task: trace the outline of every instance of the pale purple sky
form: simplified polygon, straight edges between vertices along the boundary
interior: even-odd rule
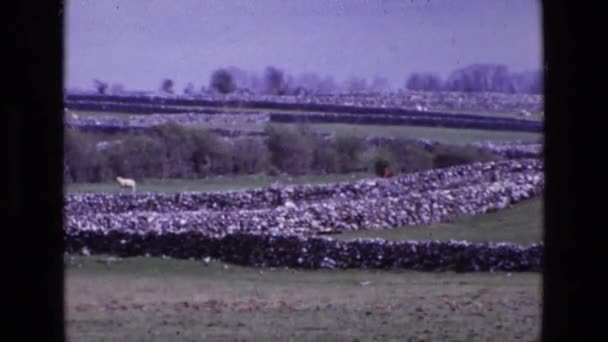
[[[438,72],[443,78],[453,69],[473,63],[499,63],[508,65],[512,71],[539,69],[542,64],[542,25],[540,2],[532,0],[132,0],[67,0],[66,31],[66,87],[71,88],[92,89],[95,78],[114,84],[121,83],[127,89],[158,89],[163,78],[173,78],[177,90],[192,82],[197,88],[208,83],[211,72],[220,67],[234,66],[249,71],[261,73],[266,66],[272,65],[294,75],[309,72],[333,76],[339,83],[354,75],[371,79],[376,76],[387,78],[394,87],[402,87],[409,72],[422,71]]]

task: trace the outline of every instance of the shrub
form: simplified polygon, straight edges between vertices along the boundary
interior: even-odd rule
[[[423,147],[411,142],[392,142],[388,147],[391,151],[395,159],[393,169],[397,172],[409,173],[427,170],[433,168],[433,154],[427,151]]]
[[[361,162],[360,161],[360,156],[364,148],[364,144],[363,139],[355,136],[348,136],[340,135],[336,137],[335,144],[335,148],[338,159],[337,161],[339,172],[349,172],[359,170]]]
[[[324,174],[327,173],[336,173],[339,169],[339,157],[338,153],[336,149],[335,142],[326,140],[321,137],[314,137],[313,142],[313,158],[311,168],[316,171]]]
[[[205,177],[212,174],[225,174],[232,171],[232,148],[214,133],[206,129],[196,128],[184,128],[186,134],[191,139],[192,149],[191,160],[195,174],[199,176]]]
[[[265,129],[267,136],[266,144],[270,153],[270,157],[271,163],[280,169],[290,174],[304,174],[308,172],[313,160],[313,139],[301,129],[295,127],[291,125],[286,125],[268,124]]]
[[[500,159],[499,157],[489,151],[478,148],[467,146],[443,146],[438,148],[434,157],[433,164],[433,168],[443,168],[457,165],[474,163],[475,162],[483,162],[494,161]]]
[[[156,178],[163,177],[167,172],[168,163],[165,161],[166,151],[166,146],[160,139],[149,136],[141,135],[126,135],[121,138],[121,143],[112,146],[102,152],[107,163],[107,167],[111,170],[110,178],[113,179],[118,176],[138,179],[143,178]]]
[[[270,157],[268,149],[261,139],[253,138],[244,138],[235,140],[233,148],[233,173],[238,174],[252,174],[261,172],[269,168],[270,161]]]
[[[64,136],[64,174],[66,182],[98,182],[104,180],[104,168],[106,164],[103,156],[97,151],[96,144],[98,142],[94,135],[83,133],[74,129],[66,129]]]
[[[379,146],[377,147],[369,147],[366,151],[362,153],[361,158],[363,164],[367,166],[368,171],[374,173],[380,177],[384,176],[384,171],[386,167],[393,167],[396,163],[396,159],[394,153],[390,149],[385,146]]]

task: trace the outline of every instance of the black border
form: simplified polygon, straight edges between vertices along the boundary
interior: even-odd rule
[[[599,32],[580,32],[593,19],[585,15],[591,8],[589,3],[582,3],[578,6],[564,1],[542,0],[544,53],[546,63],[545,76],[545,189],[544,223],[545,261],[543,279],[542,341],[571,341],[602,340],[594,338],[594,329],[598,318],[593,311],[597,293],[592,290],[592,275],[600,270],[591,266],[600,259],[595,245],[600,233],[595,227],[603,226],[591,218],[600,211],[593,209],[593,199],[587,192],[599,191],[589,171],[599,165],[597,156],[587,159],[595,149],[593,138],[598,136],[592,131],[597,110],[591,104],[593,86],[588,77],[595,78],[601,66],[591,63],[587,41]]]
[[[3,305],[5,313],[0,334],[14,333],[16,338],[0,338],[5,341],[65,341],[63,293],[64,287],[62,220],[63,193],[62,184],[63,123],[61,114],[63,105],[63,15],[60,0],[46,0],[37,3],[23,2],[3,9],[4,33],[8,33],[8,44],[3,40],[3,88],[1,105],[4,123],[4,136],[7,143],[7,158],[4,167],[8,174],[8,198],[4,196],[10,219],[3,224],[2,231],[9,234],[1,239],[3,247],[3,265],[9,272],[3,272],[3,294],[9,301],[9,306]]]
[[[63,25],[62,0],[47,1],[18,5],[17,12],[4,8],[10,45],[3,45],[4,69],[9,78],[3,80],[2,113],[6,116],[4,136],[7,142],[8,197],[2,196],[11,217],[3,228],[8,237],[2,239],[5,256],[3,264],[10,272],[3,274],[4,284],[12,287],[3,294],[9,298],[9,308],[4,307],[5,315],[18,320],[23,326],[3,321],[2,335],[13,329],[19,340],[65,341],[63,297],[64,278],[62,256],[62,139],[63,129],[61,112],[63,97]],[[590,252],[594,251],[589,231],[603,228],[595,222],[584,222],[592,216],[590,202],[579,193],[591,176],[581,174],[574,184],[574,170],[584,171],[573,159],[584,154],[585,148],[574,148],[574,139],[592,134],[583,124],[586,115],[574,113],[590,108],[585,99],[575,94],[587,84],[576,78],[592,67],[586,57],[583,42],[589,35],[575,34],[573,29],[580,29],[582,22],[592,20],[575,15],[576,6],[566,7],[565,2],[543,1],[544,50],[547,63],[545,88],[546,104],[546,127],[545,270],[543,284],[543,308],[542,341],[571,340],[589,340],[595,326],[592,312],[587,310],[594,304],[594,294],[587,285],[591,285]],[[600,115],[591,109],[588,116]],[[602,43],[602,37],[597,37],[597,45]]]

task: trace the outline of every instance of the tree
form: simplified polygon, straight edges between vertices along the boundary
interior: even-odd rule
[[[419,91],[440,91],[442,88],[442,80],[435,74],[426,72],[424,73],[412,73],[408,78],[406,82],[406,89],[410,90]]]
[[[224,94],[233,93],[236,89],[236,85],[233,76],[225,69],[218,69],[212,74],[210,84],[210,88],[220,93]]]
[[[390,85],[387,79],[383,77],[375,77],[370,87],[372,91],[377,92],[386,92],[390,90]]]
[[[511,93],[515,92],[515,86],[512,78],[506,65],[487,64],[474,64],[463,68],[455,70],[450,76],[446,82],[446,89],[451,91],[468,92],[494,92]]]
[[[365,92],[368,88],[367,81],[365,78],[353,77],[351,77],[346,83],[345,87],[348,92],[351,93],[361,93]]]
[[[264,79],[265,92],[269,94],[276,95],[284,95],[287,91],[287,84],[284,73],[283,71],[269,65],[265,70]]]
[[[275,124],[268,124],[264,130],[267,135],[266,144],[270,153],[270,159],[273,165],[290,174],[304,174],[308,172],[313,162],[314,154],[314,141],[305,129],[297,128],[293,126],[279,126]]]
[[[104,95],[102,94],[106,94],[108,86],[108,84],[99,80],[95,79],[94,81],[94,85],[98,93]]]
[[[173,88],[174,84],[172,80],[170,79],[164,79],[161,85],[161,91],[167,93],[172,94],[173,92]]]
[[[184,89],[184,94],[189,95],[194,95],[195,93],[195,88],[193,84],[192,83],[188,83],[186,87]]]

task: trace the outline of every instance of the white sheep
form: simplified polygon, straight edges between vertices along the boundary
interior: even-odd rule
[[[133,194],[136,190],[136,184],[135,180],[127,178],[117,177],[116,179],[119,184],[120,187],[127,187],[132,189],[132,192]]]
[[[528,111],[526,110],[522,110],[518,113],[520,117],[528,117],[532,114]]]

